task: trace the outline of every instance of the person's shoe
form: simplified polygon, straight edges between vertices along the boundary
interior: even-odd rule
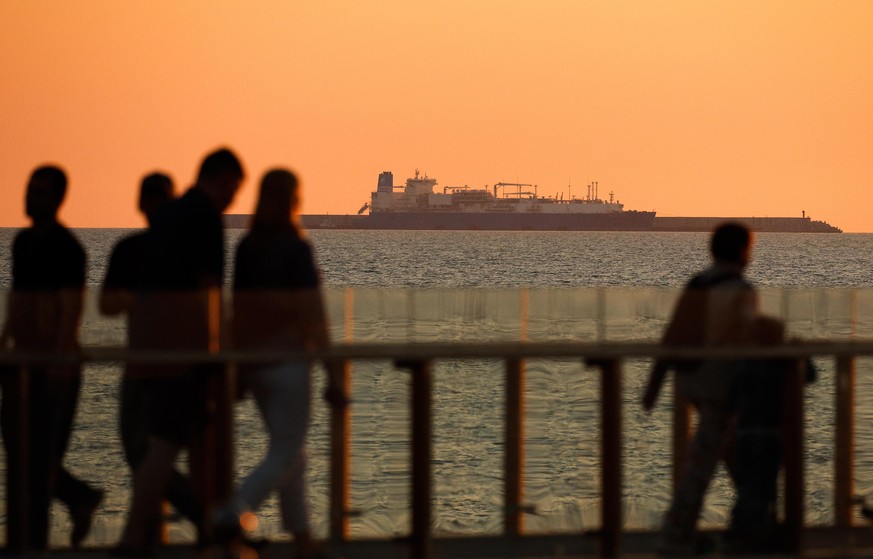
[[[70,512],[72,519],[73,527],[71,535],[71,544],[74,549],[78,548],[89,533],[93,520],[96,511],[102,501],[104,496],[104,491],[95,488],[83,502],[77,504],[75,508],[71,508]]]
[[[210,529],[212,542],[221,545],[227,545],[232,543],[241,541],[243,536],[243,529],[241,524],[239,515],[231,508],[221,508],[214,513],[212,517]]]

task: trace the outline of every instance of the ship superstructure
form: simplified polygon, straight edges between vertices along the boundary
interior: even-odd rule
[[[393,186],[393,172],[387,171],[380,173],[376,191],[372,193],[370,202],[364,205],[359,213],[369,209],[371,215],[382,213],[427,212],[499,213],[540,214],[607,214],[624,212],[623,205],[614,199],[614,194],[610,193],[608,202],[599,198],[597,182],[587,185],[587,196],[582,199],[568,196],[566,200],[560,194],[553,197],[539,195],[537,185],[520,183],[496,183],[489,188],[471,188],[467,186],[447,186],[435,191],[438,181],[416,170],[414,177],[408,178],[403,186]]]
[[[482,188],[472,188],[466,185],[438,187],[437,180],[416,170],[414,176],[407,179],[403,185],[394,186],[392,171],[381,172],[376,190],[371,193],[370,200],[361,207],[357,216],[305,216],[304,225],[319,228],[387,229],[418,230],[540,230],[544,231],[629,230],[652,230],[655,212],[629,211],[610,194],[608,200],[599,199],[597,182],[589,184],[586,197],[580,199],[569,195],[540,196],[537,185],[532,184],[499,182]]]

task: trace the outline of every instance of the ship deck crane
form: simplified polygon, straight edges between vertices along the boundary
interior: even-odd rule
[[[532,195],[535,199],[537,196],[537,185],[520,183],[508,183],[500,182],[493,185],[494,197],[497,198],[498,188],[504,188],[504,196],[507,196],[506,191],[506,187],[516,187],[518,190],[514,193],[516,197],[520,199],[524,195]],[[534,192],[520,190],[524,187],[534,187]]]

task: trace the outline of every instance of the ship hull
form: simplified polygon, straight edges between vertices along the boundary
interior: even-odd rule
[[[736,221],[744,223],[756,232],[811,233],[840,233],[840,229],[827,223],[806,218],[708,217],[656,217],[654,212],[625,211],[618,214],[550,215],[534,214],[450,213],[397,213],[369,215],[352,215],[326,214],[301,216],[302,225],[308,229],[375,230],[467,230],[576,231],[643,231],[666,232],[710,232],[719,224],[726,221]],[[226,226],[232,229],[248,228],[251,216],[246,214],[224,215]]]
[[[359,229],[382,230],[469,230],[498,231],[652,231],[656,212],[625,211],[614,213],[592,213],[558,214],[472,212],[385,212],[366,215],[302,215],[302,225],[308,229]]]

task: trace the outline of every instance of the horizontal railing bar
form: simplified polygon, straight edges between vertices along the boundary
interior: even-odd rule
[[[392,343],[344,343],[313,351],[290,350],[225,350],[214,352],[187,350],[130,350],[122,346],[102,346],[86,347],[74,352],[48,352],[0,350],[0,365],[29,363],[46,364],[123,361],[142,364],[201,363],[258,363],[288,360],[383,360],[406,359],[525,359],[548,358],[624,359],[632,358],[681,359],[795,359],[819,356],[873,356],[873,340],[829,342],[825,341],[803,342],[769,346],[667,347],[656,343],[622,342],[418,342]]]

